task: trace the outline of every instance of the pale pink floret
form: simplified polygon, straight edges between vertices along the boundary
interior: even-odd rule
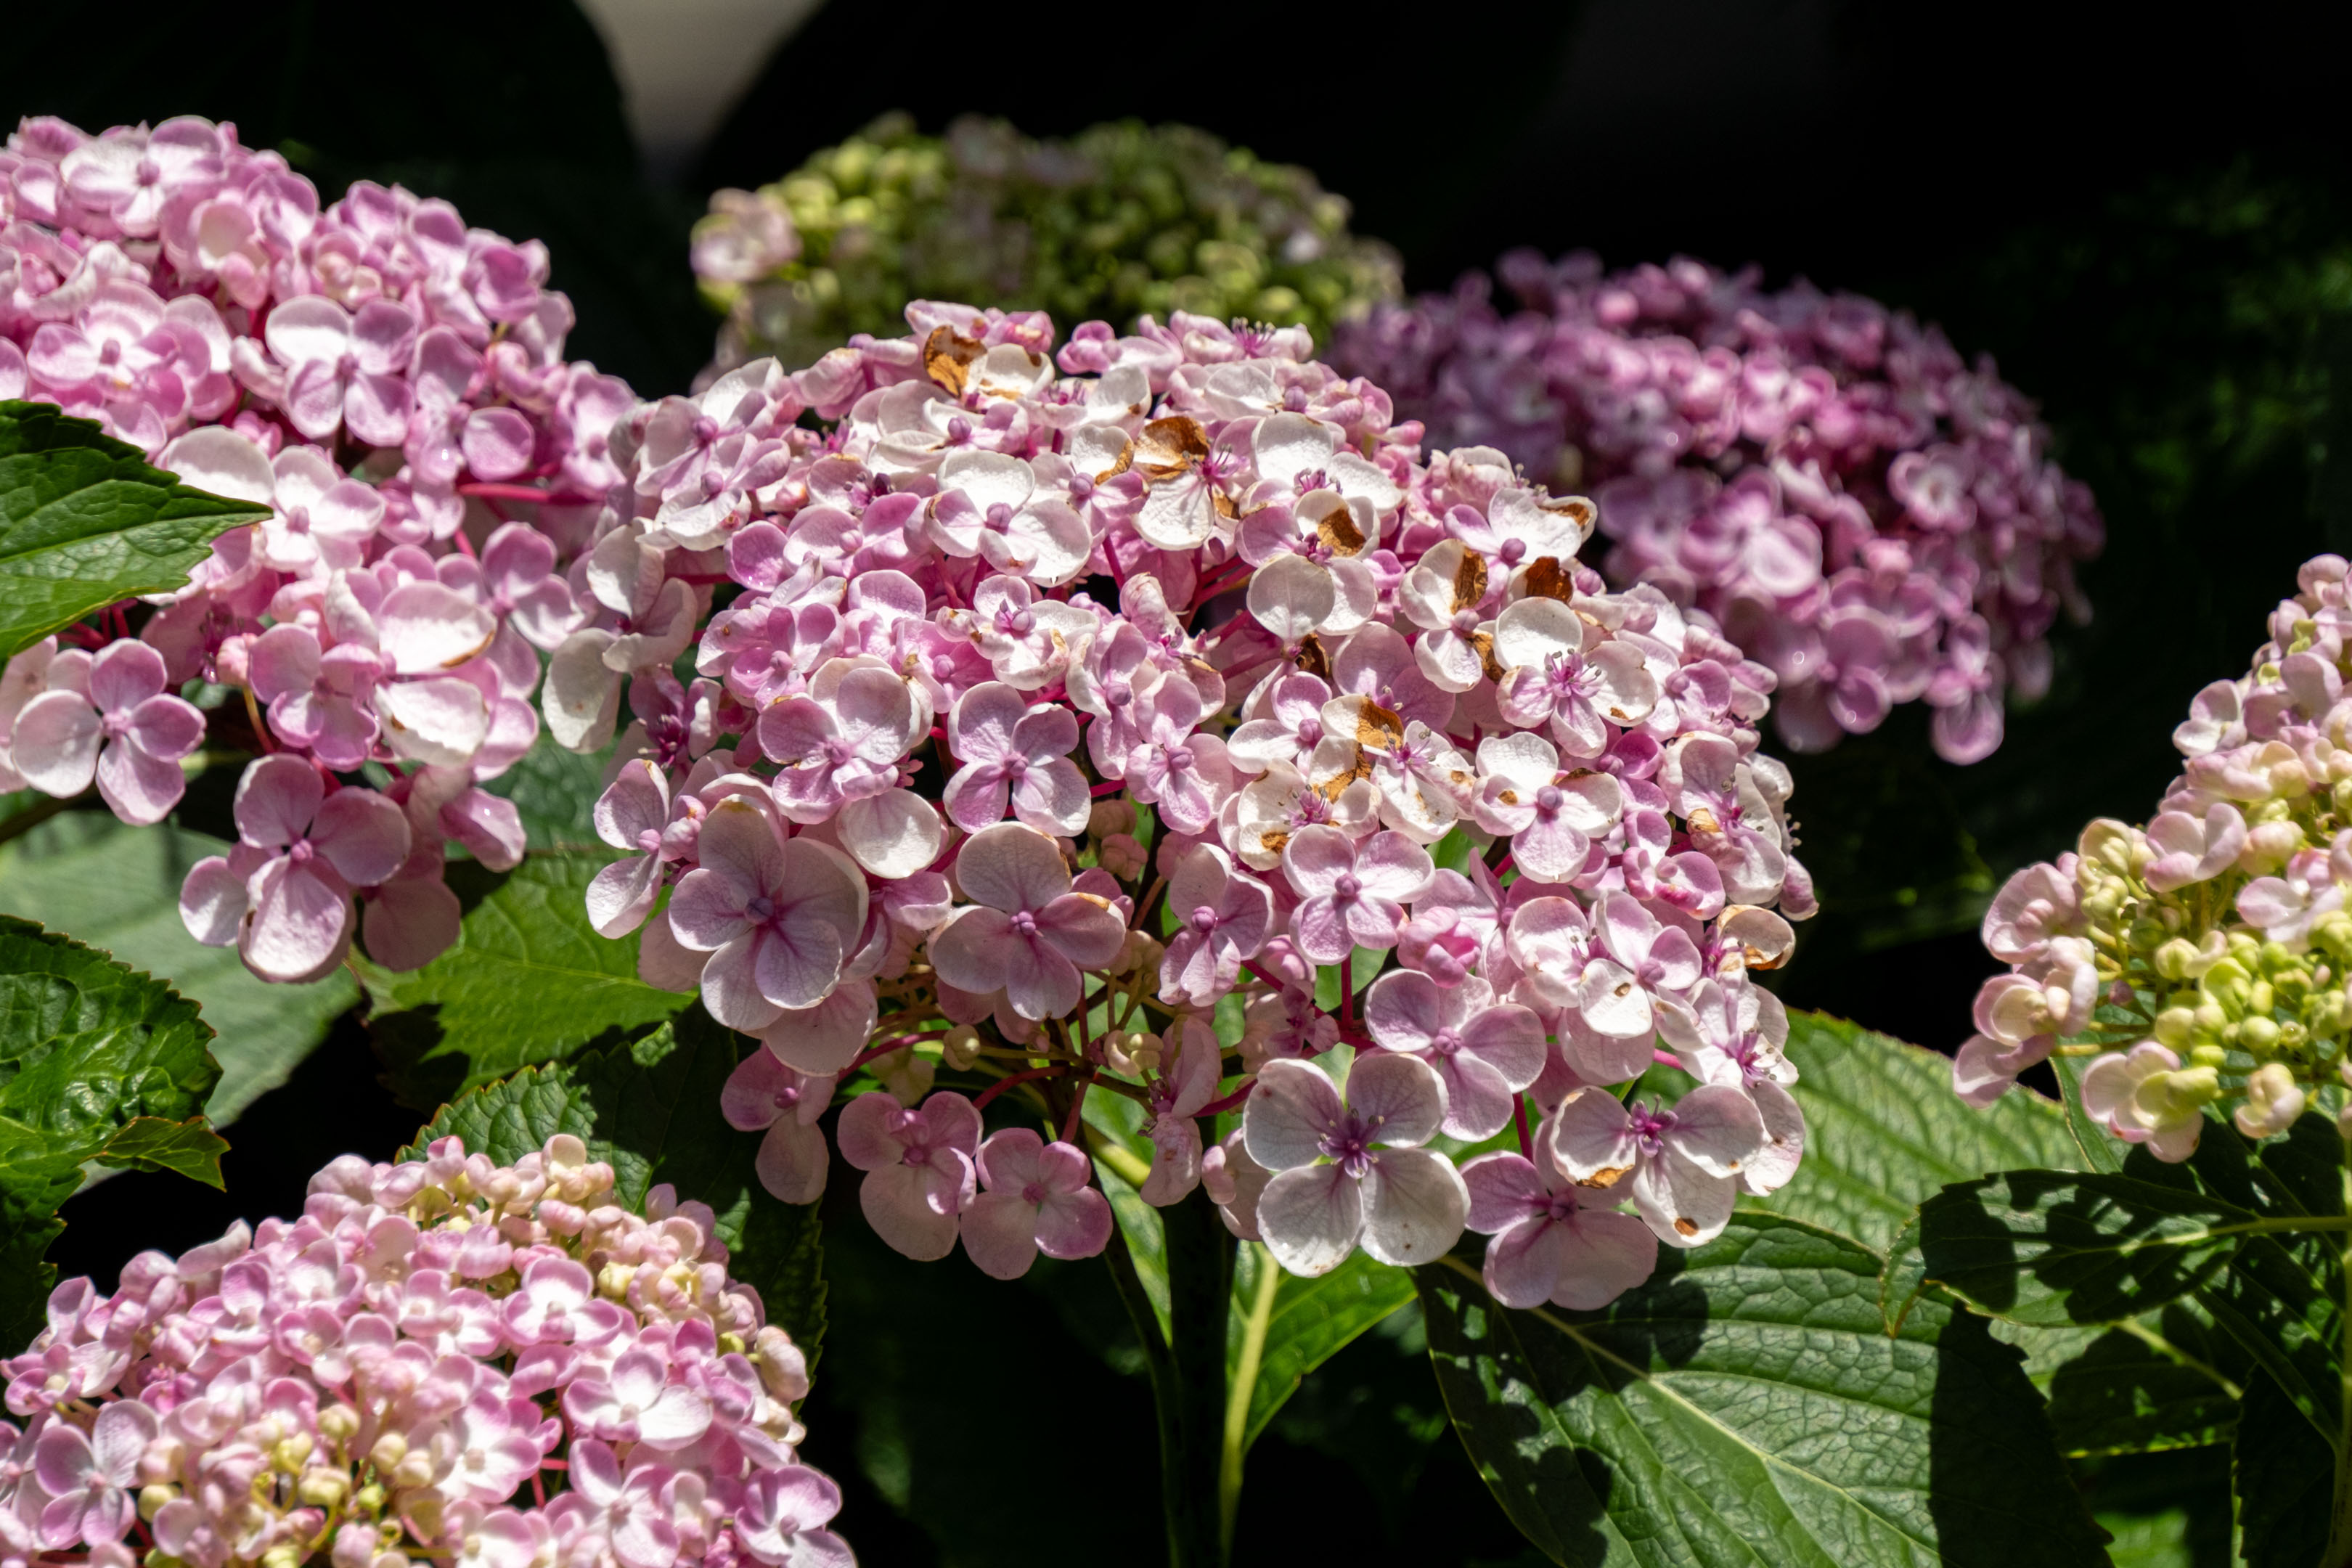
[[[1032,704],[1012,687],[992,680],[967,690],[950,711],[948,727],[950,750],[965,764],[950,779],[942,797],[948,816],[966,831],[974,832],[1003,820],[1008,800],[1016,819],[1043,833],[1066,836],[1083,831],[1091,808],[1087,782],[1068,757],[1078,742],[1077,722],[1066,709]]]
[[[681,879],[671,899],[668,921],[682,944],[712,956],[701,973],[701,994],[714,1018],[733,1027],[755,1031],[772,1022],[783,1009],[813,1007],[825,999],[842,978],[844,961],[866,924],[867,900],[865,880],[839,851],[803,837],[782,839],[774,819],[742,798],[730,796],[713,808],[701,827],[698,848],[700,864]]]
[[[119,1542],[130,1526],[135,1512],[131,1489],[137,1485],[140,1458],[159,1429],[157,1415],[138,1400],[108,1403],[99,1413],[88,1436],[73,1426],[55,1425],[43,1429],[36,1447],[36,1474],[50,1500],[39,1511],[42,1541],[54,1549],[79,1542]]]
[[[1359,1245],[1381,1262],[1402,1267],[1433,1261],[1460,1238],[1470,1197],[1450,1160],[1420,1146],[1437,1133],[1445,1115],[1445,1088],[1434,1070],[1412,1057],[1378,1056],[1360,1058],[1349,1072],[1347,1099],[1322,1071],[1304,1062],[1284,1059],[1266,1063],[1245,1106],[1244,1130],[1248,1153],[1276,1173],[1257,1201],[1256,1225],[1265,1243],[1284,1268],[1314,1277],[1334,1270]]]
[[[1272,893],[1263,883],[1237,869],[1223,848],[1203,844],[1187,850],[1170,880],[1166,906],[1176,913],[1179,928],[1168,937],[1160,970],[1161,999],[1179,1005],[1207,1005],[1233,988],[1244,963],[1256,956],[1271,933]]]
[[[387,880],[406,858],[410,843],[408,824],[397,805],[364,789],[341,789],[330,797],[317,772],[296,758],[280,754],[250,763],[239,783],[233,809],[241,841],[229,857],[207,857],[191,868],[181,893],[181,913],[192,935],[211,946],[236,943],[247,966],[267,979],[294,981],[310,978],[339,963],[353,934],[352,890]]]
[[[1149,1205],[1163,1207],[1187,1197],[1200,1182],[1202,1142],[1197,1113],[1215,1097],[1222,1072],[1221,1048],[1213,1029],[1199,1017],[1188,1017],[1171,1028],[1177,1046],[1147,1089],[1145,1133],[1152,1144],[1151,1166],[1139,1194]]]
[[[840,1491],[827,1478],[805,1467],[788,1466],[779,1469],[762,1470],[750,1479],[733,1522],[738,1540],[751,1557],[774,1568],[853,1568],[852,1552],[839,1536],[824,1527],[840,1510]]]
[[[712,1415],[709,1398],[696,1389],[667,1380],[665,1360],[647,1351],[632,1350],[614,1359],[607,1380],[581,1379],[564,1392],[563,1409],[577,1431],[614,1442],[638,1444],[654,1450],[676,1449],[694,1441],[710,1426]]]
[[[930,956],[941,978],[961,989],[984,994],[1002,989],[1019,1017],[1039,1019],[1066,1016],[1079,1005],[1082,989],[1080,972],[1109,963],[1125,939],[1125,923],[1101,899],[1071,891],[1072,877],[1052,840],[1026,826],[1007,823],[985,828],[964,842],[956,860],[957,878],[973,904],[963,909],[930,937]]]
[[[1482,1272],[1488,1292],[1503,1306],[1524,1309],[1549,1304],[1573,1310],[1595,1310],[1646,1281],[1654,1270],[1659,1240],[1639,1218],[1596,1205],[1603,1201],[1578,1184],[1517,1153],[1495,1152],[1469,1161],[1460,1172],[1470,1197],[1466,1227],[1491,1236]]]
[[[88,662],[85,689],[57,689],[31,698],[16,714],[10,745],[15,770],[32,786],[57,797],[77,795],[95,779],[101,797],[122,821],[141,825],[157,823],[177,805],[185,788],[180,761],[203,744],[204,714],[179,696],[164,693],[166,672],[163,657],[142,642],[111,643]]]
[[[1375,833],[1359,844],[1338,828],[1318,826],[1300,829],[1283,848],[1283,868],[1288,880],[1302,900],[1291,918],[1291,934],[1303,953],[1318,963],[1339,963],[1358,946],[1380,950],[1393,948],[1405,918],[1404,904],[1428,890],[1435,870],[1427,851],[1398,831]]]
[[[996,1133],[979,1148],[975,1164],[983,1190],[975,1196],[962,1220],[961,1237],[967,1254],[982,1271],[996,1279],[1014,1279],[1025,1274],[1039,1253],[1062,1260],[1096,1256],[1108,1244],[1114,1222],[1108,1198],[1089,1185],[1093,1165],[1082,1150],[1063,1142],[1046,1143],[1030,1128],[1012,1128]]]
[[[1534,1013],[1520,1005],[1495,1003],[1490,986],[1475,978],[1452,988],[1442,988],[1427,976],[1409,970],[1382,974],[1366,992],[1363,1013],[1375,1042],[1386,1049],[1418,1057],[1435,1068],[1445,1083],[1447,1112],[1442,1130],[1449,1136],[1473,1141],[1493,1135],[1511,1119],[1514,1095],[1535,1082],[1547,1061],[1543,1027]]]
[[[828,1147],[816,1121],[833,1100],[834,1078],[803,1073],[781,1061],[764,1047],[748,1054],[731,1073],[721,1094],[721,1110],[730,1125],[743,1131],[766,1131],[755,1164],[761,1182],[770,1194],[786,1204],[811,1204],[823,1194],[829,1165]]]
[[[1597,1089],[1581,1089],[1567,1096],[1544,1130],[1539,1146],[1569,1178],[1606,1192],[1630,1176],[1629,1194],[1650,1230],[1668,1245],[1687,1247],[1713,1239],[1727,1225],[1738,1191],[1738,1175],[1769,1143],[1764,1121],[1750,1097],[1736,1087],[1710,1084],[1693,1089],[1670,1107],[1638,1100],[1629,1105]]]
[[[919,1110],[906,1108],[890,1093],[876,1091],[853,1098],[842,1113],[835,1134],[845,1161],[867,1173],[860,1190],[861,1207],[878,1236],[905,1256],[925,1261],[943,1257],[955,1246],[961,1215],[974,1200],[981,1126],[979,1114],[962,1095],[943,1091],[930,1095]]]

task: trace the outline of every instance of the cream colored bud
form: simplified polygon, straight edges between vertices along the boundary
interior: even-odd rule
[[[304,1505],[323,1508],[333,1508],[341,1502],[350,1490],[349,1478],[341,1471],[322,1467],[310,1469],[302,1473],[297,1486],[298,1498]]]
[[[141,1517],[152,1522],[161,1507],[179,1497],[179,1488],[161,1483],[152,1483],[142,1488],[138,1496],[138,1510]]]
[[[348,1440],[359,1431],[360,1418],[358,1412],[348,1404],[337,1403],[321,1411],[316,1423],[320,1435],[331,1443],[340,1444]]]
[[[405,1437],[396,1430],[381,1434],[368,1453],[370,1463],[379,1471],[388,1472],[399,1465],[407,1456],[408,1447]]]
[[[1127,1034],[1121,1041],[1122,1049],[1137,1072],[1157,1072],[1164,1053],[1164,1044],[1159,1035],[1139,1031]]]
[[[969,1070],[978,1059],[982,1039],[975,1026],[967,1024],[954,1026],[942,1037],[942,1056],[945,1065],[954,1070]]]
[[[274,1444],[271,1453],[274,1468],[288,1474],[298,1474],[303,1469],[314,1447],[313,1439],[307,1433],[298,1432]]]
[[[635,1272],[634,1266],[614,1263],[605,1265],[600,1271],[597,1278],[597,1289],[600,1295],[618,1302],[626,1299],[630,1282]]]
[[[2237,1108],[2232,1118],[2240,1131],[2250,1139],[2259,1140],[2283,1133],[2303,1114],[2306,1096],[2284,1064],[2273,1062],[2257,1068],[2249,1078],[2245,1086],[2245,1102]]]
[[[279,1542],[265,1551],[260,1559],[262,1568],[299,1568],[306,1554],[303,1545],[299,1541]]]
[[[394,1468],[390,1478],[395,1486],[406,1489],[420,1489],[433,1482],[437,1467],[430,1452],[425,1449],[415,1449]]]

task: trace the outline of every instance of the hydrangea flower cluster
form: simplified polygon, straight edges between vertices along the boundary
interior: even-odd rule
[[[78,1278],[52,1293],[45,1332],[7,1365],[8,1459],[0,1477],[0,1557],[19,1564],[79,1550],[92,1564],[292,1567],[324,1557],[338,1568],[398,1568],[425,1557],[461,1568],[670,1568],[684,1563],[847,1568],[852,1553],[826,1526],[841,1502],[833,1482],[795,1459],[806,1362],[749,1286],[730,1280],[710,1210],[656,1187],[642,1217],[614,1202],[613,1170],[566,1134],[505,1168],[445,1137],[420,1162],[376,1165],[345,1155],[314,1176],[301,1216],[244,1226],[175,1259],[151,1250],[132,1259],[110,1298]]]
[[[858,1068],[836,1135],[877,1231],[909,1257],[966,1253],[995,1276],[1101,1248],[1112,1225],[1081,1140],[1088,1093],[1129,1100],[1152,1159],[1097,1144],[1158,1205],[1206,1186],[1232,1226],[1301,1274],[1329,1270],[1358,1247],[1391,1264],[1430,1259],[1473,1225],[1497,1233],[1490,1270],[1503,1300],[1590,1302],[1646,1277],[1657,1242],[1694,1246],[1719,1231],[1739,1190],[1768,1191],[1792,1172],[1803,1142],[1779,1005],[1748,978],[1783,958],[1813,898],[1786,820],[1789,773],[1756,749],[1774,677],[1654,586],[1613,593],[1577,560],[1595,509],[1527,484],[1497,450],[1465,447],[1427,459],[1381,390],[1316,362],[1304,331],[1148,317],[1132,336],[1091,321],[1058,350],[1045,316],[919,300],[904,337],[860,340],[794,374],[763,360],[635,413],[614,439],[628,474],[592,554],[656,601],[721,571],[737,593],[701,629],[690,685],[670,676],[668,644],[583,629],[555,652],[546,691],[552,732],[584,750],[612,734],[625,671],[640,723],[596,816],[617,859],[587,896],[599,931],[641,935],[640,972],[762,1041],[728,1096],[735,1125],[767,1128],[761,1174],[777,1196],[813,1200],[830,1163],[818,1119]],[[1659,1060],[1661,1037],[1704,1085],[1672,1104],[1608,1093]],[[1012,1089],[1038,1121],[987,1134],[982,1110]],[[992,1081],[975,1098],[929,1088],[941,1067]],[[1454,1155],[1510,1131],[1517,1144],[1458,1169]],[[1209,1146],[1201,1119],[1240,1109],[1241,1129]]]
[[[1120,322],[1176,310],[1301,324],[1317,333],[1401,292],[1401,263],[1388,246],[1349,233],[1348,202],[1322,189],[1307,169],[1265,163],[1193,127],[1123,121],[1092,127],[1066,141],[1029,139],[1006,121],[964,116],[941,139],[919,134],[908,116],[893,113],[759,192],[719,191],[695,233],[691,259],[707,300],[728,316],[718,343],[715,374],[766,354],[797,369],[859,332],[893,336],[911,299],[976,299],[1046,310],[1066,322],[1100,317]]]
[[[546,249],[467,227],[449,204],[361,183],[331,206],[276,153],[243,148],[233,128],[190,118],[88,135],[55,119],[25,120],[0,153],[0,398],[31,397],[92,419],[197,488],[269,507],[268,521],[224,534],[183,592],[112,608],[14,659],[0,685],[0,786],[72,795],[92,784],[125,822],[159,821],[182,797],[182,762],[204,743],[205,716],[178,693],[191,680],[239,690],[249,729],[225,742],[262,751],[236,791],[237,847],[190,872],[182,911],[200,942],[238,945],[247,965],[268,980],[303,979],[340,963],[363,918],[369,952],[394,968],[420,964],[456,939],[459,908],[439,875],[448,841],[501,868],[520,858],[524,837],[512,806],[481,789],[532,745],[541,656],[583,626],[645,625],[629,588],[580,554],[617,473],[607,437],[635,400],[625,384],[562,356],[572,307],[549,289]],[[361,770],[377,767],[380,788],[353,786]],[[679,647],[690,616],[674,607]]]
[[[1612,583],[1655,583],[1679,605],[1701,606],[1780,679],[1776,715],[1781,737],[1801,752],[1877,728],[1895,704],[1925,699],[1937,752],[1956,763],[1982,760],[2003,738],[2005,692],[2031,701],[2047,690],[2053,669],[2047,635],[2062,609],[2078,621],[2089,615],[2074,568],[2100,551],[2104,526],[2088,490],[2046,457],[2050,433],[1985,356],[1969,368],[1938,331],[1858,295],[1825,295],[1807,284],[1768,292],[1753,268],[1735,275],[1687,259],[1607,275],[1589,252],[1549,262],[1530,250],[1504,256],[1496,270],[1520,308],[1505,316],[1484,273],[1467,274],[1452,293],[1382,308],[1340,332],[1335,363],[1379,381],[1444,444],[1483,442],[1563,484],[1592,486],[1611,548],[1601,565]]]
[[[2229,1106],[2238,1130],[2255,1140],[2284,1132],[2325,1083],[2352,1081],[2352,696],[2345,684],[2352,630],[2352,570],[2339,556],[2321,555],[2300,569],[2297,595],[2278,605],[2247,676],[2207,686],[2173,737],[2187,763],[2144,828],[2103,818],[2085,828],[2075,852],[2018,872],[1997,897],[1982,927],[1987,948],[2013,969],[1987,982],[1975,1005],[1976,1033],[1955,1058],[1954,1087],[1970,1103],[1990,1103],[2025,1070],[2056,1054],[2095,1056],[2080,1083],[2084,1108],[2116,1136],[2168,1161],[2185,1160],[2197,1145],[2209,1107]]]

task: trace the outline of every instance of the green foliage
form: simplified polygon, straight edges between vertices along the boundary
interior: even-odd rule
[[[822,1242],[816,1207],[781,1204],[761,1190],[753,1166],[761,1135],[737,1131],[719,1111],[719,1091],[748,1044],[694,1005],[631,1042],[578,1054],[473,1089],[441,1109],[405,1153],[417,1158],[433,1140],[456,1134],[468,1149],[506,1163],[539,1148],[558,1132],[580,1136],[595,1157],[613,1163],[618,1200],[641,1211],[653,1186],[667,1184],[679,1199],[702,1202],[715,1211],[719,1238],[730,1248],[730,1274],[760,1289],[771,1321],[788,1331],[814,1365],[826,1323]]]
[[[564,749],[543,730],[530,751],[499,776],[484,784],[485,792],[509,799],[516,806],[531,851],[579,851],[604,858],[608,853],[595,836],[592,808],[603,791],[604,770],[612,756],[613,745],[585,755]]]
[[[190,571],[206,556],[212,540],[231,527],[265,518],[268,509],[211,496],[149,466],[138,449],[103,435],[95,422],[67,417],[53,405],[0,401],[0,660],[89,613],[137,595],[169,591],[185,584]]]
[[[41,1259],[63,1225],[55,1211],[81,1185],[84,1162],[179,1170],[218,1184],[219,1141],[205,1134],[199,1113],[220,1072],[206,1048],[213,1035],[192,1001],[86,945],[27,921],[0,916],[0,1346],[20,1347],[37,1327],[57,1269]]]
[[[1347,201],[1323,191],[1307,170],[1265,163],[1195,128],[1122,121],[1092,127],[1067,141],[1031,141],[1005,121],[964,117],[942,139],[920,134],[908,116],[894,113],[763,188],[755,198],[788,219],[798,236],[797,254],[750,286],[706,279],[705,298],[730,316],[721,356],[730,363],[771,352],[797,368],[859,331],[902,334],[910,299],[950,300],[1050,312],[1064,333],[1085,320],[1108,319],[1123,331],[1145,311],[1165,319],[1171,310],[1307,325],[1324,342],[1331,325],[1401,291],[1400,264],[1389,246],[1349,233]],[[716,206],[697,234],[730,231],[744,221]]]
[[[278,1087],[322,1042],[332,1021],[358,1000],[359,987],[344,969],[302,985],[271,984],[247,972],[234,948],[207,948],[192,942],[177,911],[178,890],[189,867],[205,856],[226,853],[224,841],[171,825],[129,827],[101,810],[64,812],[0,847],[0,913],[39,919],[146,973],[169,976],[173,988],[198,1005],[216,1037],[211,1045],[222,1074],[204,1110],[214,1127],[229,1126],[256,1098]]]
[[[1249,1393],[1244,1447],[1251,1446],[1297,1390],[1304,1377],[1413,1299],[1413,1285],[1409,1272],[1380,1263],[1360,1251],[1329,1274],[1309,1279],[1280,1271],[1258,1247],[1244,1247],[1237,1256],[1234,1289],[1234,1319],[1227,1360],[1229,1380],[1239,1360],[1246,1324],[1262,1283],[1261,1269],[1273,1269],[1278,1276],[1255,1380]]]
[[[534,1066],[639,1039],[689,1005],[690,997],[647,986],[636,977],[637,936],[612,942],[596,934],[586,921],[583,893],[604,857],[536,854],[503,876],[462,862],[449,867],[449,881],[467,906],[458,943],[418,971],[398,974],[359,961],[372,1010],[369,1024],[388,1067],[388,1080],[404,1102],[424,1109]]]
[[[1687,1252],[1665,1249],[1652,1280],[1595,1314],[1497,1309],[1468,1264],[1454,1259],[1415,1270],[1435,1366],[1458,1432],[1507,1512],[1558,1563],[1986,1563],[2009,1568],[2101,1562],[2100,1533],[2071,1487],[2018,1352],[1992,1339],[1981,1319],[1927,1300],[1892,1335],[1877,1310],[1879,1256],[1849,1240],[1790,1220],[1740,1214],[1718,1239]]]

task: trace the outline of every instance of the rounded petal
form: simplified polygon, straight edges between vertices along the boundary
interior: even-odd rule
[[[1265,1169],[1278,1171],[1310,1165],[1321,1156],[1320,1145],[1344,1113],[1339,1093],[1326,1075],[1307,1062],[1280,1058],[1268,1062],[1259,1074],[1244,1110],[1244,1142],[1251,1157]]]
[[[979,903],[1007,912],[1038,910],[1070,890],[1071,875],[1053,840],[1029,827],[1014,823],[1000,823],[976,833],[963,844],[956,858],[955,876],[965,895]]]
[[[437,876],[399,878],[386,883],[364,902],[361,933],[369,958],[381,967],[398,973],[420,968],[457,943],[462,931],[462,908],[457,896]]]
[[[207,946],[226,946],[235,942],[247,907],[247,879],[231,868],[226,858],[207,856],[192,866],[184,881],[178,904],[184,926],[196,941]]]
[[[1040,1251],[1036,1232],[1037,1206],[1024,1200],[1017,1190],[1010,1192],[988,1192],[979,1194],[962,1218],[962,1240],[968,1256],[982,1272],[1000,1279],[1014,1279],[1026,1274]]]
[[[351,936],[351,898],[330,870],[324,878],[310,867],[296,867],[281,857],[257,871],[247,887],[253,910],[241,934],[240,952],[248,967],[266,979],[286,982],[306,979],[338,960]]]
[[[1310,1278],[1331,1272],[1352,1252],[1365,1226],[1359,1182],[1336,1164],[1284,1169],[1270,1181],[1259,1198],[1256,1218],[1261,1238],[1277,1261],[1287,1272]]]
[[[1714,1175],[1669,1148],[1658,1159],[1643,1161],[1631,1184],[1631,1193],[1643,1220],[1659,1240],[1682,1247],[1697,1247],[1719,1235],[1729,1220],[1738,1194],[1738,1184],[1730,1178]]]
[[[862,868],[878,877],[897,881],[928,868],[937,860],[946,840],[946,826],[936,809],[908,790],[895,787],[878,795],[854,800],[844,806],[836,818],[836,830],[842,846]]]
[[[1415,1148],[1391,1148],[1375,1154],[1371,1170],[1362,1183],[1364,1204],[1363,1247],[1378,1260],[1402,1268],[1430,1262],[1447,1252],[1462,1236],[1468,1211],[1469,1193],[1452,1162],[1435,1151]]]
[[[878,1013],[877,994],[870,983],[859,979],[841,982],[823,1001],[809,1008],[785,1008],[773,1022],[756,1031],[770,1053],[796,1070],[814,1075],[830,1075],[844,1071],[872,1034]]]
[[[877,1234],[889,1246],[908,1258],[926,1262],[944,1257],[953,1248],[959,1231],[959,1217],[953,1211],[942,1213],[930,1202],[931,1172],[926,1167],[895,1164],[869,1171],[860,1187],[861,1209]]]
[[[103,734],[102,721],[85,698],[75,691],[58,689],[45,692],[26,704],[16,714],[12,741],[14,767],[34,787],[58,798],[76,795],[91,785]]]
[[[1561,1248],[1558,1284],[1550,1299],[1557,1306],[1581,1310],[1595,1310],[1649,1280],[1656,1266],[1658,1239],[1642,1221],[1630,1215],[1603,1210],[1581,1210],[1573,1219],[1551,1228],[1565,1233],[1570,1239]]]
[[[363,788],[341,788],[321,804],[311,822],[309,837],[321,858],[344,879],[356,886],[372,886],[388,880],[408,857],[411,840],[408,823],[402,810],[387,798]]]
[[[806,1205],[818,1201],[825,1188],[829,1166],[829,1154],[822,1129],[788,1116],[775,1122],[768,1131],[755,1160],[755,1170],[765,1190],[775,1198],[787,1204]],[[767,1053],[754,1053],[754,1059]]]
[[[153,755],[125,739],[106,745],[97,759],[96,780],[100,795],[121,821],[142,826],[161,821],[178,803],[184,792],[186,779],[177,761]],[[177,702],[175,698],[152,700]]]
[[[1444,1082],[1430,1064],[1416,1057],[1401,1055],[1359,1056],[1349,1072],[1345,1092],[1349,1110],[1374,1126],[1373,1141],[1394,1147],[1419,1145],[1436,1134],[1445,1116],[1447,1097]],[[1253,1156],[1274,1168],[1253,1146]]]
[[[1638,1146],[1625,1108],[1605,1090],[1586,1088],[1566,1098],[1543,1130],[1542,1143],[1559,1170],[1580,1184],[1608,1187],[1631,1171],[1639,1161]]]

